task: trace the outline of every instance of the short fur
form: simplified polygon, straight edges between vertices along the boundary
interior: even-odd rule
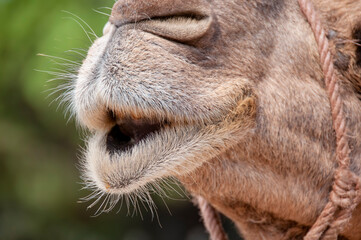
[[[326,204],[337,165],[335,157],[335,136],[332,126],[329,103],[325,90],[316,43],[308,23],[294,0],[191,0],[187,1],[179,0],[120,0],[115,5],[104,35],[94,43],[79,73],[74,92],[73,103],[79,122],[95,132],[90,140],[84,164],[87,179],[102,191],[117,195],[125,194],[140,189],[149,183],[168,176],[176,176],[190,193],[203,196],[219,211],[234,221],[245,239],[301,239],[312,225]],[[361,5],[360,0],[319,0],[314,2],[321,15],[331,41],[336,65],[343,83],[342,87],[352,152],[352,171],[361,176],[361,63],[360,57]],[[172,124],[141,142],[129,151],[113,154],[106,151],[105,136],[115,124],[110,112],[119,119],[128,118],[165,119]],[[208,30],[198,36],[193,24],[188,37],[185,30],[177,35],[170,27],[178,22],[153,22],[152,30],[145,19],[183,14],[191,12],[210,21]],[[348,239],[361,239],[361,208],[359,204],[348,226],[341,235]],[[185,24],[182,19],[177,24]]]

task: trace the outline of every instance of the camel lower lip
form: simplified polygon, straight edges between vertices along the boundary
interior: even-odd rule
[[[162,128],[163,124],[159,123],[155,123],[146,121],[132,120],[127,120],[120,124],[115,125],[110,131],[107,135],[106,139],[106,143],[107,151],[111,154],[117,153],[129,150],[138,143],[152,134],[158,131]]]

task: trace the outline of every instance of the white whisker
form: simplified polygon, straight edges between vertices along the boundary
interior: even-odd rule
[[[94,41],[90,38],[89,33],[90,32],[87,32],[82,24],[74,18],[70,17],[65,17],[65,19],[70,19],[76,22],[81,27],[91,43],[92,45]]]
[[[109,17],[112,15],[110,14],[108,14],[95,9],[92,10],[95,11],[95,12],[106,16]]]
[[[36,54],[39,56],[46,57],[54,59],[63,60],[61,61],[69,62],[74,64],[79,65],[79,63],[71,60],[60,57],[50,55],[44,54],[38,53],[40,54]]]
[[[101,195],[97,197],[97,198],[92,204],[87,207],[87,209],[89,209],[96,205],[102,198],[105,194],[106,193],[101,192]]]
[[[67,13],[77,18],[85,24],[90,30],[94,35],[95,36],[98,38],[94,30],[90,27],[88,23],[81,18],[75,14],[72,13],[68,11],[63,10],[63,12]],[[80,25],[82,26],[81,23]]]
[[[103,9],[112,10],[112,8],[110,7],[100,7],[97,9]]]

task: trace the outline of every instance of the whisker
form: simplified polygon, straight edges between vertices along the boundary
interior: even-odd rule
[[[102,192],[100,191],[94,191],[87,196],[80,199],[79,199],[78,203],[81,203],[86,202],[93,199],[98,197],[98,196],[102,194]]]
[[[112,206],[111,204],[111,209],[110,210],[114,209],[114,208],[117,204],[119,201],[120,197],[121,196],[117,195],[113,197],[115,198],[113,201]]]
[[[85,24],[91,31],[95,36],[97,36],[94,30],[90,27],[88,23],[78,16],[77,15],[72,13],[68,11],[63,10],[63,12],[67,13],[77,18]]]
[[[127,209],[127,215],[131,214],[130,213],[129,204],[129,195],[125,195],[125,201]]]
[[[84,52],[85,54],[89,51],[88,50],[81,48],[72,48],[72,50],[75,50]]]
[[[109,198],[110,194],[104,194],[106,195],[103,201],[93,216],[95,217],[99,216],[102,212],[101,210],[105,202],[107,202],[108,198]]]
[[[112,8],[110,7],[100,7],[97,9],[103,9],[112,10]]]
[[[123,196],[120,196],[120,205],[118,211],[116,213],[118,214],[122,208],[123,204]]]
[[[80,53],[80,52],[73,49],[70,50],[68,50],[64,52],[71,53],[75,53],[79,55],[83,58],[87,57],[86,56],[86,54]],[[79,64],[80,66],[80,63]]]
[[[48,94],[47,98],[48,98],[59,92],[66,90],[70,89],[69,88],[69,85],[67,84],[63,84],[61,85],[60,85],[57,87],[53,89],[51,89],[52,92]],[[56,98],[53,100],[52,99],[52,103],[54,101],[56,101],[60,99],[56,99],[62,96],[62,94],[60,95]]]
[[[145,195],[146,201],[148,205],[149,209],[151,213],[151,216],[152,220],[153,220],[157,210],[154,202],[148,190],[147,192],[146,190]]]
[[[105,194],[106,193],[101,192],[101,194],[92,204],[87,207],[87,209],[89,209],[95,206],[102,198]]]
[[[139,212],[139,214],[142,220],[144,220],[143,214],[142,213],[140,204],[138,202],[138,198],[136,197],[135,197],[135,202]],[[144,204],[143,201],[139,201],[141,204]]]
[[[91,43],[92,44],[93,44],[93,40],[90,38],[89,33],[90,32],[87,32],[82,24],[74,18],[70,17],[65,17],[65,19],[70,19],[76,22],[81,27]]]
[[[51,79],[50,79],[45,82],[49,83],[54,82],[56,81],[63,80],[65,79],[62,77],[56,77]],[[53,89],[51,89],[46,90],[49,91]]]
[[[108,14],[95,9],[92,9],[94,12],[104,15],[108,17],[112,16],[110,15],[112,14]]]
[[[54,56],[40,53],[38,54],[37,55],[37,56],[46,57],[53,59],[56,59],[61,60],[67,62],[73,63],[74,64],[79,65],[79,63],[65,58]]]

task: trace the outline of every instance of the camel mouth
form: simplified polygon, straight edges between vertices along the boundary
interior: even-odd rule
[[[127,119],[119,121],[118,120],[116,125],[110,130],[106,137],[106,148],[108,153],[113,154],[117,153],[118,154],[122,152],[127,151],[131,149],[140,142],[146,139],[150,136],[158,132],[168,124],[166,121],[161,122],[152,120],[144,119]]]

